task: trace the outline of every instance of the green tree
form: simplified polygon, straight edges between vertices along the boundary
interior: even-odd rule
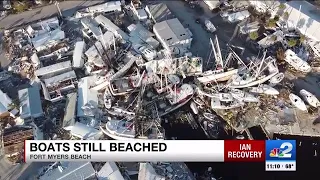
[[[18,13],[22,12],[28,9],[29,6],[27,2],[23,2],[15,1],[13,4],[13,9]]]
[[[275,22],[279,21],[280,17],[277,15],[273,18],[275,20],[273,21],[277,21]]]
[[[297,44],[297,40],[293,39],[289,39],[288,43],[287,41],[289,47],[293,47]]]
[[[271,38],[274,42],[275,41],[277,40],[277,36],[276,35],[272,35]]]
[[[286,7],[287,6],[283,3],[282,3],[277,7],[280,9],[285,9]]]
[[[278,22],[273,19],[269,19],[269,21],[267,23],[267,27],[276,27],[276,22]]]
[[[249,38],[252,40],[256,40],[258,37],[259,36],[257,31],[253,31],[255,32],[252,32],[249,34]]]

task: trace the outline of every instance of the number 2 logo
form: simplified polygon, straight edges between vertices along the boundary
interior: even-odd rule
[[[283,158],[291,158],[292,154],[290,152],[292,151],[293,147],[291,143],[287,142],[283,143],[282,143],[280,147],[281,150],[282,148],[282,156],[279,157]]]

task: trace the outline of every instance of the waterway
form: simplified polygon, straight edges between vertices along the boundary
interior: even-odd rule
[[[275,135],[274,139],[297,139],[297,172],[265,172],[265,163],[244,163],[240,162],[236,163],[218,163],[210,162],[186,163],[191,171],[199,175],[204,174],[208,167],[212,167],[212,172],[216,179],[227,180],[248,180],[252,179],[256,180],[289,179],[298,179],[307,178],[308,180],[319,179],[319,177],[313,175],[320,165],[320,155],[314,156],[316,149],[320,154],[320,138],[307,138],[299,136],[293,136]],[[175,121],[174,123],[164,125],[166,132],[166,136],[170,138],[174,137],[180,140],[199,140],[208,139],[200,127],[197,129],[192,128],[187,122],[179,122]],[[265,140],[267,139],[261,128],[250,128],[250,132],[255,140]],[[234,139],[238,135],[231,131],[231,130],[227,132],[221,127],[218,139],[225,140]],[[200,180],[203,178],[196,178]]]

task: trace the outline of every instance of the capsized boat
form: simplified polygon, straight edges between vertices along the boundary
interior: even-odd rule
[[[299,71],[307,73],[311,71],[311,67],[308,63],[297,56],[292,50],[288,49],[287,51],[286,49],[285,56],[284,60],[288,63],[294,68]]]
[[[307,109],[306,105],[305,104],[302,99],[298,96],[292,93],[289,95],[289,98],[292,104],[298,108],[299,109],[303,111],[306,111]]]
[[[232,100],[228,101],[221,101],[220,98],[218,98],[212,97],[211,100],[211,107],[213,110],[216,109],[222,109],[224,110],[237,108],[243,106],[244,104],[243,102],[233,98]]]
[[[262,84],[256,87],[250,87],[249,90],[250,92],[259,94],[274,95],[278,95],[279,93],[279,91],[274,88],[270,86],[265,84]]]
[[[314,107],[316,107],[320,106],[320,103],[316,96],[304,89],[302,89],[301,91],[300,89],[300,94],[305,101],[310,105]]]

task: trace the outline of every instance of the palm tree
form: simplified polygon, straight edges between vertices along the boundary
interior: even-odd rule
[[[293,47],[297,44],[297,40],[293,39],[289,39],[288,43],[287,41],[289,47]]]
[[[249,34],[249,38],[252,40],[256,40],[258,37],[259,36],[257,31],[253,31],[255,32],[252,32]]]

